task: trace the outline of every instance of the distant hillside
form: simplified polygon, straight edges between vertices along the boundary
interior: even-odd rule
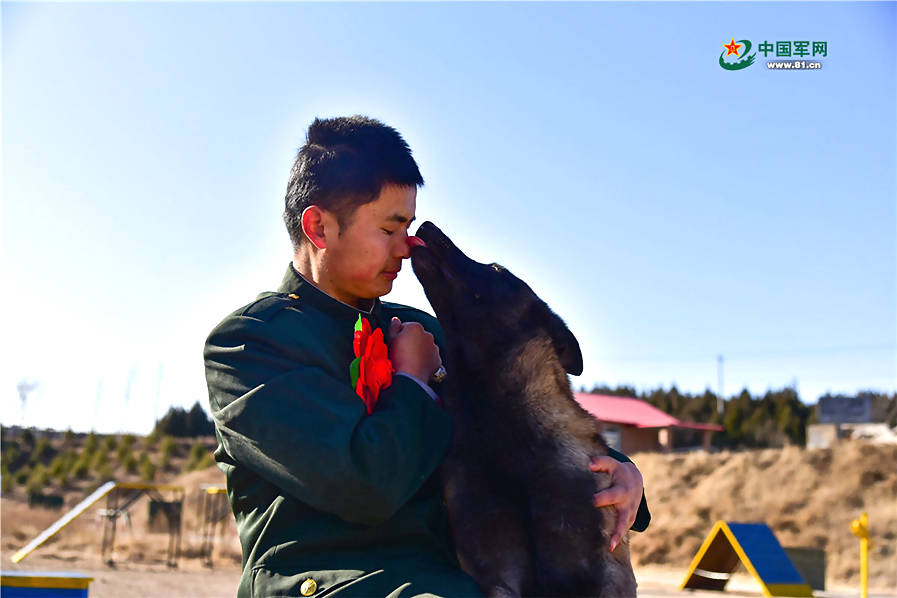
[[[870,564],[870,583],[873,588],[897,588],[897,445],[876,445],[851,441],[830,449],[809,450],[793,447],[736,452],[673,454],[637,454],[632,457],[644,475],[652,521],[646,533],[632,535],[633,561],[687,567],[715,520],[762,521],[769,525],[783,545],[823,548],[827,554],[827,578],[832,582],[857,584],[859,579],[858,540],[851,534],[849,523],[863,511],[868,511],[872,541]]]
[[[153,481],[166,480],[178,474],[204,469],[214,465],[213,452],[217,444],[214,436],[186,438],[155,434],[145,437],[128,434],[85,434],[4,427],[0,433],[0,466],[2,470],[2,489],[5,498],[18,497],[24,498],[30,493],[85,494],[105,481],[112,479],[120,481]]]

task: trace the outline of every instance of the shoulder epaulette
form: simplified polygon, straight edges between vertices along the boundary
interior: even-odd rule
[[[241,315],[255,318],[261,320],[266,320],[270,318],[279,311],[289,307],[296,307],[299,302],[299,297],[293,294],[279,293],[262,293],[256,300],[245,307]]]

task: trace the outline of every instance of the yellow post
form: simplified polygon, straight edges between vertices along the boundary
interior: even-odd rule
[[[860,563],[861,585],[861,598],[868,598],[868,554],[869,546],[868,517],[867,513],[863,512],[860,518],[856,519],[851,522],[851,530],[854,535],[860,539]]]

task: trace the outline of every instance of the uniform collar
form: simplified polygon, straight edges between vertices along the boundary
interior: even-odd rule
[[[317,308],[340,319],[350,320],[354,323],[360,315],[374,318],[378,323],[382,322],[383,310],[382,304],[378,297],[373,299],[371,310],[360,310],[333,297],[324,292],[295,270],[294,265],[290,263],[279,288],[277,292],[296,295],[302,301],[312,304]]]

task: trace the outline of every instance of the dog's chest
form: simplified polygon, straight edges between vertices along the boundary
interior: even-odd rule
[[[593,440],[598,432],[596,422],[575,403],[570,392],[568,380],[548,339],[538,338],[526,343],[517,351],[496,362],[495,367],[486,374],[456,376],[450,388],[452,412],[456,423],[456,446],[464,453],[493,461],[505,471],[516,470],[523,474],[548,468],[581,471],[587,467],[589,457],[594,451]]]

